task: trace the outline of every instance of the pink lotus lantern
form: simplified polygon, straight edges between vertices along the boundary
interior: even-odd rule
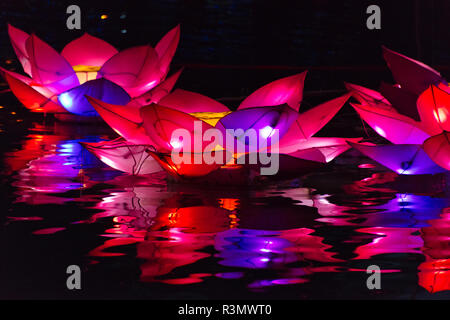
[[[119,52],[111,45],[96,37],[86,34],[68,43],[60,54],[34,34],[30,35],[8,24],[8,30],[13,48],[27,76],[3,69],[1,71],[12,91],[22,104],[33,112],[54,113],[70,113],[83,116],[97,116],[98,114],[84,96],[88,95],[108,103],[123,105],[127,104],[140,106],[154,99],[160,99],[170,91],[179,73],[161,88],[162,84],[168,73],[170,63],[178,45],[180,30],[179,25],[167,33],[158,43],[155,48],[147,45],[129,48]]]
[[[358,142],[361,138],[317,138],[312,136],[328,123],[347,101],[350,94],[331,100],[302,113],[297,112],[303,94],[304,73],[280,79],[268,84],[257,90],[241,103],[237,111],[231,112],[226,106],[212,99],[197,93],[179,89],[160,98],[151,99],[148,105],[135,104],[126,106],[108,103],[88,96],[87,99],[100,115],[123,139],[111,142],[103,142],[99,145],[86,144],[89,150],[93,152],[102,160],[114,168],[133,174],[144,174],[161,168],[176,179],[186,179],[208,177],[213,180],[235,180],[238,175],[246,175],[262,166],[241,161],[260,153],[278,149],[277,155],[280,159],[280,173],[303,173],[322,166],[350,148],[346,141]],[[203,134],[211,129],[219,129],[227,141],[205,140]],[[187,155],[187,161],[176,163],[172,159],[173,152],[182,151]],[[252,129],[259,131],[258,142],[246,140],[246,133]],[[150,161],[149,170],[139,171],[135,170],[136,165],[142,165],[136,158]],[[242,130],[242,135],[233,135],[230,143],[228,130]],[[187,133],[188,137],[173,135],[180,131]],[[149,154],[151,159],[144,157],[142,152]],[[279,140],[272,137],[276,130]],[[131,156],[119,157],[125,152]],[[221,161],[208,161],[207,158],[217,160]],[[167,86],[169,92],[172,87]]]
[[[348,89],[361,104],[351,104],[363,120],[368,124],[380,135],[395,145],[374,146],[359,144],[350,144],[367,156],[396,172],[400,174],[431,174],[444,172],[449,168],[450,156],[447,132],[450,128],[450,92],[447,82],[436,70],[420,62],[383,47],[383,55],[394,77],[398,84],[394,85],[383,83],[379,92],[352,84],[346,84]]]

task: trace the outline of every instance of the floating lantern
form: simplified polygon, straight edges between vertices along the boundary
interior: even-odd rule
[[[35,112],[67,112],[87,116],[98,115],[81,95],[85,94],[117,104],[125,104],[129,101],[120,89],[112,89],[113,86],[120,87],[133,99],[131,103],[141,105],[145,100],[153,96],[159,99],[170,91],[179,74],[173,78],[156,92],[150,91],[155,88],[166,79],[170,64],[178,44],[180,28],[177,26],[167,33],[158,43],[155,48],[148,46],[137,46],[118,52],[113,46],[98,38],[86,34],[68,43],[60,54],[34,34],[30,35],[8,24],[8,30],[13,48],[24,70],[31,78],[2,69],[1,73],[5,77],[13,92],[25,106]],[[115,84],[110,83],[94,81],[101,78],[109,80]],[[79,96],[76,102],[73,94]],[[101,90],[102,85],[107,92]],[[58,105],[62,108],[57,108],[54,104]]]
[[[370,158],[399,174],[411,175],[418,174],[434,174],[444,172],[446,171],[433,162],[424,150],[421,145],[408,144],[386,145],[370,145],[347,142],[353,147]]]
[[[436,86],[432,85],[422,93],[417,101],[417,108],[424,126],[430,134],[435,135],[440,133],[443,131],[450,131],[450,94]]]

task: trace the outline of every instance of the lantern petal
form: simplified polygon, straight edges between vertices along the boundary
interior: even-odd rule
[[[45,86],[56,93],[61,93],[79,85],[78,77],[70,65],[59,53],[46,43],[33,34],[26,40],[26,47],[29,55],[33,80]]]
[[[171,92],[180,75],[184,68],[182,68],[163,81],[156,87],[141,95],[132,99],[128,105],[129,106],[140,107],[146,105],[152,104],[153,103],[157,103]]]
[[[360,104],[369,104],[367,105],[383,108],[389,110],[393,110],[391,104],[380,92],[358,85],[350,83],[345,83],[346,88],[350,91],[355,99],[357,99]]]
[[[378,134],[395,144],[422,144],[429,136],[421,124],[406,116],[379,108],[354,104],[351,103],[352,107],[357,111],[361,118],[371,126]]]
[[[446,171],[437,165],[436,165],[425,152],[421,145],[417,144],[378,145],[368,145],[349,142],[350,145],[365,155],[393,171],[399,174],[411,175],[418,174],[434,174]]]
[[[333,118],[351,96],[351,94],[347,94],[340,97],[330,100],[298,115],[297,119],[291,126],[285,135],[281,138],[279,143],[280,147],[292,145],[302,139],[308,139],[318,132],[321,129]]]
[[[12,26],[12,25],[8,24],[8,32],[12,46],[23,68],[24,72],[31,76],[32,76],[32,73],[30,61],[26,46],[26,43],[30,35],[19,29]]]
[[[159,59],[155,50],[151,47],[147,45],[145,46],[138,46],[126,49],[113,56],[107,61],[102,66],[98,73],[97,78],[103,77],[117,84],[125,89],[129,93],[131,97],[136,97],[146,92],[157,85],[162,80],[162,75],[159,69]]]
[[[126,106],[110,104],[94,98],[86,96],[86,98],[106,123],[117,133],[131,143],[147,145],[153,145],[152,140],[147,135],[142,125],[139,108],[131,108]]]
[[[100,67],[113,56],[118,53],[118,50],[104,40],[97,38],[86,33],[78,38],[73,40],[66,45],[61,52],[61,56],[65,58],[69,62],[71,66],[76,66],[80,65],[85,66],[95,66]]]
[[[176,51],[179,42],[180,36],[180,25],[178,25],[168,32],[158,43],[155,47],[155,49],[159,57],[160,69],[163,75],[166,75],[169,69],[170,64]]]
[[[423,148],[430,158],[437,164],[441,167],[450,170],[450,132],[443,132],[443,133],[431,137],[424,142]]]
[[[382,82],[380,88],[380,92],[391,102],[394,107],[399,113],[409,117],[417,121],[420,121],[420,117],[416,107],[417,95],[413,94],[406,90],[400,87]]]
[[[59,103],[68,111],[74,114],[85,116],[98,116],[98,114],[86,98],[85,95],[98,99],[107,103],[115,102],[123,105],[129,102],[130,98],[126,91],[111,81],[104,79],[97,79],[93,80],[90,80],[79,86],[62,93],[58,97]]]
[[[424,127],[433,135],[439,134],[443,131],[450,131],[450,93],[443,90],[438,87],[432,85],[421,94],[417,100],[417,108]]]
[[[287,104],[296,111],[298,111],[303,97],[303,92],[304,82],[307,72],[307,71],[302,72],[302,73],[276,80],[258,89],[251,94],[239,105],[238,109],[243,109],[264,106],[273,106]]]
[[[177,89],[160,100],[158,104],[164,106],[180,111],[187,113],[206,112],[213,112],[217,113],[230,111],[226,106],[222,104],[215,100],[201,94],[193,92],[180,89]]]
[[[182,148],[184,153],[192,152],[199,153],[203,152],[205,146],[211,143],[203,141],[203,133],[213,127],[195,117],[183,112],[156,104],[153,104],[149,106],[145,106],[140,109],[144,129],[149,137],[154,143],[157,150],[162,152],[165,151],[170,152],[174,149]],[[185,138],[191,140],[186,142],[176,141],[172,141],[172,136],[181,130],[190,136]]]
[[[1,72],[8,84],[12,92],[25,107],[33,112],[40,112],[44,113],[49,112],[66,112],[66,110],[57,103],[57,99],[54,93],[42,86],[30,86],[33,82],[32,79],[28,79],[24,76],[16,77],[17,74],[14,73],[1,68]]]
[[[147,145],[137,145],[131,144],[123,140],[113,140],[111,141],[103,141],[99,143],[82,143],[85,147],[103,162],[114,169],[134,175],[142,175],[149,174],[161,171],[162,169],[158,162],[146,151],[150,147]]]
[[[446,83],[444,78],[435,70],[421,62],[410,58],[397,52],[391,50],[383,46],[383,56],[387,64],[391,71],[396,82],[400,84],[402,88],[407,90],[414,94],[419,95],[431,85],[437,85],[442,82]]]
[[[290,144],[284,144],[279,146],[279,152],[285,154],[295,156],[296,152],[303,150],[317,149],[319,151],[323,154],[325,158],[325,162],[329,162],[342,153],[349,149],[348,146],[347,141],[358,142],[363,138],[351,138],[329,137],[312,137],[308,139],[300,139]]]

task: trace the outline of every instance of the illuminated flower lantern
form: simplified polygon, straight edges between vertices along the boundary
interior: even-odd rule
[[[82,36],[68,43],[60,54],[34,34],[30,35],[8,24],[8,30],[13,48],[27,76],[22,75],[2,68],[1,73],[5,78],[14,94],[22,104],[33,112],[52,113],[67,113],[83,116],[98,116],[97,112],[86,99],[86,95],[111,103],[133,107],[140,106],[152,100],[159,100],[171,90],[179,74],[164,81],[168,73],[170,63],[178,45],[180,30],[179,25],[167,33],[158,43],[154,49],[148,45],[132,47],[119,52],[113,46],[102,40],[86,33]],[[166,90],[161,90],[161,85]]]
[[[444,172],[449,169],[450,156],[448,151],[449,147],[445,132],[450,130],[450,107],[449,88],[447,82],[437,71],[422,63],[383,47],[383,55],[398,85],[382,84],[379,92],[353,84],[346,84],[347,88],[361,104],[351,104],[365,122],[381,136],[396,145],[350,144],[362,153],[390,169],[400,174],[432,174]]]
[[[331,120],[349,98],[350,94],[331,100],[302,113],[298,112],[303,94],[303,85],[306,72],[299,74],[277,80],[262,87],[246,98],[234,112],[215,100],[194,92],[178,89],[156,101],[145,106],[137,106],[131,108],[105,102],[88,96],[87,99],[100,115],[123,139],[110,142],[102,142],[101,146],[90,144],[84,144],[104,162],[117,169],[132,174],[145,174],[144,171],[135,171],[136,164],[142,165],[137,159],[143,159],[152,163],[151,168],[158,170],[158,166],[153,166],[155,160],[171,176],[177,180],[194,179],[201,181],[204,177],[206,182],[214,180],[236,182],[242,182],[242,177],[264,167],[259,164],[249,163],[244,160],[262,152],[276,154],[280,159],[280,173],[301,173],[310,171],[322,166],[350,148],[346,141],[358,142],[360,138],[352,139],[311,137]],[[247,133],[252,130],[259,133],[254,140],[248,139]],[[221,133],[222,140],[218,139],[212,134],[208,136],[212,129]],[[182,161],[174,163],[173,158],[174,153],[184,157]],[[132,156],[122,157],[124,150],[131,151]],[[176,136],[181,129],[186,135]],[[144,153],[152,155],[152,159],[146,158]],[[231,135],[228,130],[235,130],[235,134]],[[141,148],[131,148],[132,144]]]

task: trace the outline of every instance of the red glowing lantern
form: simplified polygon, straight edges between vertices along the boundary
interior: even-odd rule
[[[450,131],[450,94],[436,86],[432,85],[420,95],[417,101],[417,108],[424,126],[431,135],[435,135],[440,133],[443,131]]]

